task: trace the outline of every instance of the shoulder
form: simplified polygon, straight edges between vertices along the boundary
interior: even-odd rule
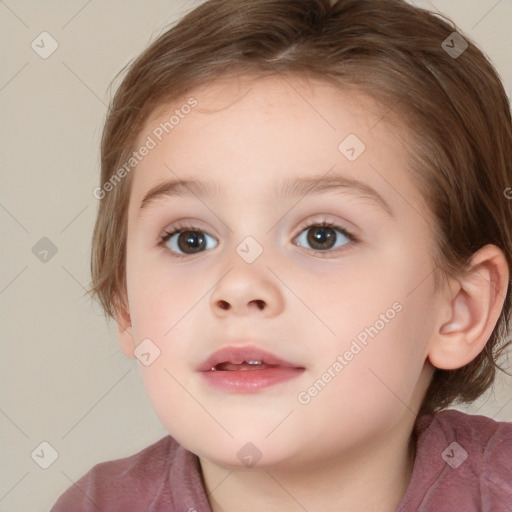
[[[509,462],[512,458],[512,422],[498,421],[485,416],[468,414],[455,410],[446,410],[437,414],[435,420],[431,426],[444,436],[446,440],[458,443],[467,453],[473,460],[473,469],[481,471],[482,478],[489,480],[489,485],[500,485],[506,482],[510,492],[512,493],[512,466]]]
[[[108,510],[121,508],[126,511],[141,510],[141,506],[153,499],[165,486],[165,478],[169,473],[169,467],[175,459],[180,446],[171,436],[166,436],[135,454],[124,458],[100,463],[96,465],[62,494],[50,512],[65,512],[74,511],[87,512],[100,509]]]
[[[408,505],[414,502],[417,511],[436,510],[459,510],[485,512],[503,509],[504,504],[510,504],[512,488],[512,423],[499,421],[484,416],[468,414],[452,409],[442,411],[434,415],[419,417],[418,426],[417,454],[409,491],[404,502]]]
[[[485,416],[468,414],[455,410],[444,410],[434,416],[425,433],[447,441],[454,441],[469,448],[474,457],[485,463],[491,459],[495,462],[503,458],[508,459],[512,456],[512,422],[498,421]]]
[[[447,409],[436,414],[433,418],[435,420],[432,425],[436,423],[444,431],[457,433],[464,436],[475,436],[479,439],[483,439],[496,434],[503,435],[510,439],[512,432],[512,422],[498,421],[486,416],[465,413],[454,409]]]

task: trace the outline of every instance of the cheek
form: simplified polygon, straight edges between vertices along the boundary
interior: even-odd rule
[[[306,405],[301,405],[304,422],[322,423],[328,414],[329,422],[339,425],[347,437],[357,437],[365,428],[370,430],[376,426],[381,430],[390,427],[397,422],[398,418],[409,415],[416,386],[423,368],[423,359],[420,355],[420,351],[414,347],[415,340],[407,335],[410,324],[406,308],[399,313],[376,334],[368,335],[365,345],[355,338],[347,337],[347,342],[338,343],[338,354],[324,361],[321,370],[317,371],[310,382],[311,388],[302,390],[308,393],[311,401]]]
[[[160,340],[164,335],[168,338],[176,325],[192,310],[199,300],[208,291],[208,283],[191,275],[187,275],[179,266],[172,265],[164,255],[146,261],[142,255],[134,254],[127,264],[127,287],[133,326],[139,337],[155,337]]]
[[[315,354],[317,362],[313,368],[314,378],[320,379],[319,388],[330,378],[329,370],[337,376],[320,393],[324,396],[318,402],[337,404],[341,410],[348,405],[361,414],[371,414],[370,410],[379,411],[384,403],[389,410],[404,410],[411,399],[425,362],[428,342],[432,331],[434,315],[429,313],[434,303],[431,278],[422,280],[428,273],[428,263],[420,257],[407,261],[404,257],[382,258],[363,273],[350,274],[342,282],[328,284],[326,296],[330,297],[323,311],[322,320],[334,331],[335,335],[324,329],[325,335],[320,337]],[[315,291],[315,297],[311,296],[311,302],[320,304],[321,296]]]
[[[164,353],[162,356],[149,367],[141,368],[141,373],[146,393],[152,408],[162,424],[171,435],[179,439],[186,438],[199,422],[200,414],[197,403],[191,397],[187,391],[188,387],[186,379],[169,364]]]

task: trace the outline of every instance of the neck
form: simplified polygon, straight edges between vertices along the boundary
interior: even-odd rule
[[[213,512],[233,512],[242,510],[249,512],[265,510],[322,512],[340,511],[361,512],[375,511],[382,512],[394,512],[405,492],[409,483],[414,463],[415,453],[415,441],[409,438],[410,429],[405,435],[382,439],[358,448],[349,453],[338,454],[314,467],[310,464],[306,467],[285,471],[275,471],[270,468],[236,470],[223,468],[204,459],[200,459],[204,479],[211,507]]]

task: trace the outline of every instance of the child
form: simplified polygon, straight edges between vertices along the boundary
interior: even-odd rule
[[[122,352],[138,361],[150,403],[170,435],[130,457],[97,465],[61,496],[52,511],[256,511],[503,512],[512,509],[512,424],[446,409],[452,403],[471,403],[493,384],[498,359],[510,338],[512,243],[512,128],[508,102],[498,75],[479,49],[439,16],[397,0],[209,0],[156,40],[131,66],[111,105],[103,136],[101,186],[94,191],[99,207],[92,248],[93,287],[108,315],[117,320]]]

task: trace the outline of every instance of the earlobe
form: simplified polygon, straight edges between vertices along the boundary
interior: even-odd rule
[[[446,301],[446,307],[441,308],[445,315],[440,326],[431,341],[428,357],[430,361],[437,369],[457,369],[471,362],[484,348],[492,333],[502,310],[507,291],[509,280],[509,271],[506,259],[502,251],[494,245],[486,245],[474,254],[470,267],[463,276],[451,282],[457,285],[451,287],[450,294]]]
[[[135,347],[135,342],[132,329],[130,313],[121,308],[115,310],[116,312],[115,317],[117,324],[120,346],[122,351],[126,356],[130,358],[135,359],[134,351]]]

